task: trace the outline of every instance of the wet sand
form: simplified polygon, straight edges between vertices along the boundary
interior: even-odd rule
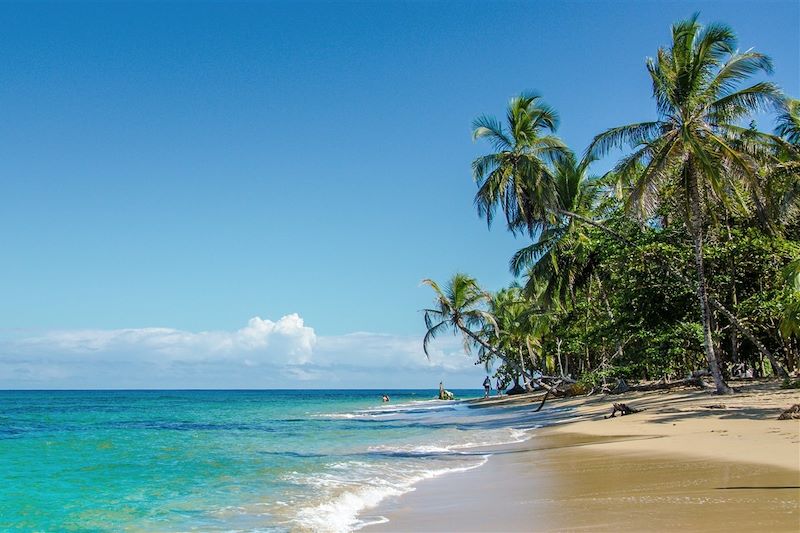
[[[384,502],[364,519],[383,517],[389,522],[365,527],[364,532],[549,531],[740,531],[754,529],[775,532],[800,532],[800,421],[776,421],[779,406],[800,403],[800,391],[780,391],[773,385],[747,384],[743,393],[733,397],[717,397],[698,391],[640,393],[611,398],[573,399],[548,405],[553,410],[561,408],[562,418],[580,421],[537,430],[528,442],[495,450],[485,467],[420,483],[415,491]],[[641,413],[604,421],[612,400],[647,409]],[[711,409],[707,406],[721,404],[726,408]]]

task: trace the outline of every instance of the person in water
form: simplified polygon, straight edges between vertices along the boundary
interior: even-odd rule
[[[488,398],[490,394],[491,384],[491,382],[489,376],[487,375],[483,383],[485,394],[484,398]]]
[[[391,401],[388,395],[384,394],[382,398],[383,403]]]

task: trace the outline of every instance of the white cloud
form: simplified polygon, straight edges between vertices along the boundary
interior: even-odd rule
[[[289,314],[276,321],[253,317],[239,330],[192,332],[168,328],[136,328],[105,330],[58,330],[20,338],[0,340],[0,388],[44,387],[109,388],[165,388],[174,387],[227,388],[314,387],[318,388],[411,387],[435,387],[440,379],[455,379],[474,386],[481,371],[473,365],[473,358],[464,354],[458,338],[449,336],[434,343],[428,359],[422,351],[421,337],[359,332],[337,336],[320,336],[297,314]]]
[[[17,342],[17,347],[25,351],[34,351],[84,355],[97,354],[102,355],[132,353],[139,357],[157,357],[161,359],[195,361],[246,358],[251,362],[268,361],[274,357],[281,358],[282,362],[293,364],[302,364],[308,361],[316,341],[316,336],[313,329],[304,325],[303,319],[296,314],[290,314],[275,322],[257,317],[251,318],[243,328],[232,332],[216,331],[196,333],[167,328],[141,328],[135,329],[51,331],[37,337],[25,338]]]

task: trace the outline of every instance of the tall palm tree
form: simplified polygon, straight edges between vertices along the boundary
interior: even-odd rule
[[[753,157],[737,148],[735,141],[749,130],[736,124],[754,112],[778,104],[782,97],[778,87],[763,81],[740,89],[741,84],[757,72],[771,73],[772,67],[769,57],[753,51],[737,53],[735,35],[729,27],[716,24],[702,28],[696,16],[672,25],[672,46],[659,49],[655,59],[648,59],[647,68],[652,81],[658,116],[657,120],[613,128],[595,137],[587,152],[596,156],[604,155],[613,148],[630,146],[634,151],[621,160],[615,169],[617,175],[633,184],[628,200],[629,207],[645,218],[649,218],[669,190],[677,194],[684,206],[683,220],[693,243],[697,295],[703,329],[705,355],[719,394],[732,391],[724,381],[711,336],[711,317],[703,259],[704,215],[713,203],[735,207],[735,196],[730,193],[738,187],[753,188],[758,187],[758,166]]]
[[[434,290],[436,297],[436,307],[424,309],[424,320],[427,328],[427,332],[423,340],[423,347],[425,354],[429,356],[428,348],[430,341],[439,335],[447,331],[462,334],[465,352],[470,353],[473,345],[477,345],[504,359],[502,354],[477,333],[487,325],[496,333],[497,329],[496,319],[485,309],[492,296],[480,288],[474,278],[457,272],[443,288],[432,279],[424,279],[422,283],[428,285]]]
[[[525,229],[532,234],[538,223],[551,215],[548,209],[556,200],[556,193],[551,183],[552,177],[548,165],[554,158],[567,152],[567,148],[559,138],[553,135],[558,125],[558,114],[541,100],[541,96],[535,93],[524,93],[511,99],[508,105],[505,125],[492,116],[484,115],[473,121],[473,140],[486,139],[493,146],[494,152],[477,158],[472,162],[473,176],[479,188],[474,200],[480,216],[485,216],[488,224],[492,223],[496,208],[500,206],[505,215],[508,229],[513,232]]]

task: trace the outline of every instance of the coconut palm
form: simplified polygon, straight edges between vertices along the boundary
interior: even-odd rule
[[[790,144],[800,147],[800,100],[788,98],[785,100],[776,120],[775,134],[779,136]]]
[[[474,199],[480,216],[485,217],[490,226],[499,207],[503,212],[509,229],[513,234],[524,229],[532,236],[550,226],[563,224],[565,219],[574,219],[583,223],[595,226],[604,231],[610,231],[591,217],[571,211],[572,205],[562,203],[562,198],[568,198],[558,186],[570,182],[559,182],[554,173],[560,163],[574,156],[558,137],[553,135],[558,123],[558,115],[553,109],[541,102],[541,97],[534,93],[527,93],[511,99],[508,106],[505,125],[492,116],[484,115],[473,122],[473,140],[484,139],[489,141],[495,151],[477,158],[472,161],[473,178],[479,187]],[[581,165],[587,165],[595,158],[587,157]]]
[[[494,152],[477,158],[472,162],[473,176],[479,188],[474,200],[480,216],[485,216],[488,224],[492,223],[496,209],[500,207],[505,215],[509,231],[515,232],[525,228],[532,234],[538,223],[548,218],[551,214],[547,208],[555,202],[556,193],[551,182],[552,178],[548,165],[554,158],[567,152],[565,145],[554,133],[558,124],[558,115],[552,108],[542,102],[540,94],[525,93],[511,99],[507,107],[506,125],[491,116],[484,115],[473,121],[473,140],[485,139],[493,146]]]
[[[424,309],[424,318],[427,330],[423,340],[423,347],[425,354],[429,357],[428,347],[431,340],[443,333],[449,331],[455,334],[462,333],[465,352],[470,353],[473,345],[477,345],[500,357],[505,357],[492,346],[476,332],[488,325],[492,331],[497,331],[496,319],[485,309],[492,296],[480,288],[475,279],[464,274],[456,273],[443,288],[432,279],[425,279],[422,283],[428,285],[434,290],[436,297],[436,307]]]
[[[736,125],[746,116],[779,103],[782,95],[775,85],[763,81],[740,89],[741,84],[757,72],[771,73],[772,67],[769,57],[753,51],[736,53],[736,37],[728,26],[715,24],[702,28],[695,16],[672,26],[672,45],[668,48],[660,48],[655,59],[648,59],[647,66],[653,85],[658,114],[658,120],[613,128],[595,137],[587,153],[600,157],[614,148],[631,147],[634,151],[617,165],[615,173],[632,184],[627,205],[644,219],[651,216],[668,191],[677,195],[684,207],[683,220],[693,242],[697,298],[701,313],[706,358],[718,393],[732,392],[723,379],[711,336],[711,317],[703,262],[704,216],[713,203],[735,208],[736,195],[730,193],[740,187],[755,189],[758,185],[758,163],[752,156],[737,148],[735,141],[749,130]]]
[[[484,336],[489,337],[494,336],[493,344],[499,347],[499,351],[507,357],[504,361],[514,374],[527,376],[525,358],[529,360],[528,366],[534,363],[534,354],[531,347],[538,344],[537,335],[537,319],[540,313],[533,305],[532,301],[524,297],[520,288],[515,285],[498,291],[491,299],[490,304],[491,315],[495,318],[496,331],[491,329],[493,325],[487,324],[484,330]],[[495,355],[482,348],[481,358],[488,363],[490,358]],[[529,380],[524,380],[527,386]]]
[[[575,290],[588,280],[592,270],[591,241],[587,233],[587,226],[581,223],[573,216],[553,216],[550,223],[543,226],[535,242],[515,253],[510,262],[510,268],[516,277],[526,271],[528,280],[524,291],[530,296],[538,293],[538,301],[545,307],[563,307],[575,298]],[[568,152],[555,158],[552,168],[552,177],[558,208],[590,219],[601,192],[596,181],[589,178],[587,172],[591,159],[587,157],[578,162],[574,155]]]
[[[776,120],[775,136],[773,139],[771,159],[763,168],[764,180],[758,204],[760,216],[765,222],[771,232],[780,232],[800,220],[800,100],[787,98],[781,107]]]
[[[793,335],[800,339],[800,257],[788,264],[783,273],[786,284],[790,292],[790,299],[784,310],[780,326],[781,333],[787,338]]]

